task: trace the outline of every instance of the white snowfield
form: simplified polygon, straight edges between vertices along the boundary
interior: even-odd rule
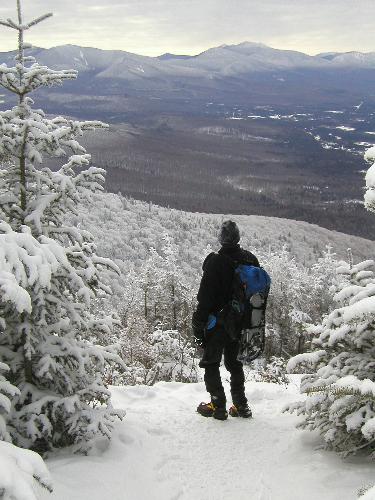
[[[203,383],[191,384],[161,382],[152,387],[142,386],[112,387],[114,405],[127,410],[126,418],[118,425],[110,446],[98,442],[96,452],[89,457],[64,455],[47,461],[54,483],[54,494],[42,493],[42,499],[59,500],[310,500],[356,500],[359,488],[374,483],[373,462],[358,458],[343,460],[334,453],[322,450],[319,435],[294,429],[299,417],[281,412],[285,404],[300,398],[298,386],[299,376],[291,376],[292,381],[287,389],[275,384],[247,382],[246,389],[255,417],[250,420],[230,418],[224,422],[202,417],[195,412],[196,405],[207,398]],[[230,388],[226,379],[227,396]],[[223,371],[223,380],[228,377]]]

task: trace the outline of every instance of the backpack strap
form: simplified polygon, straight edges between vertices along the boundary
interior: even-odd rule
[[[217,255],[225,261],[230,264],[233,269],[234,272],[240,263],[239,261],[233,259],[229,256],[224,254],[216,253],[216,255]]]

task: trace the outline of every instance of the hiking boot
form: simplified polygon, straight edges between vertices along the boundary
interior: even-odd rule
[[[217,406],[213,403],[212,402],[208,403],[201,402],[197,408],[197,412],[201,415],[205,417],[212,417],[219,420],[226,420],[228,417],[228,412],[227,412],[225,407]]]
[[[229,410],[229,414],[233,417],[251,418],[252,416],[252,412],[250,408],[247,403],[243,405],[232,405]]]

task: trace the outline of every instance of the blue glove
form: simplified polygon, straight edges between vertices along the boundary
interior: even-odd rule
[[[206,325],[206,329],[209,330],[213,329],[216,326],[217,320],[216,316],[212,314],[211,313],[208,317],[208,320]]]

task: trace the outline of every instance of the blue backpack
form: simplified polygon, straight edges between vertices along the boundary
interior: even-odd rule
[[[236,285],[243,288],[245,295],[246,299],[249,300],[251,296],[257,293],[264,293],[270,289],[271,279],[267,272],[262,268],[247,264],[240,264],[235,268],[235,273],[239,279],[239,283]]]
[[[249,362],[255,359],[263,352],[265,344],[265,316],[267,301],[271,283],[271,279],[269,275],[263,268],[254,266],[250,264],[235,262],[231,299],[218,314],[217,318],[231,338],[240,342],[240,352],[239,357],[245,361]]]

